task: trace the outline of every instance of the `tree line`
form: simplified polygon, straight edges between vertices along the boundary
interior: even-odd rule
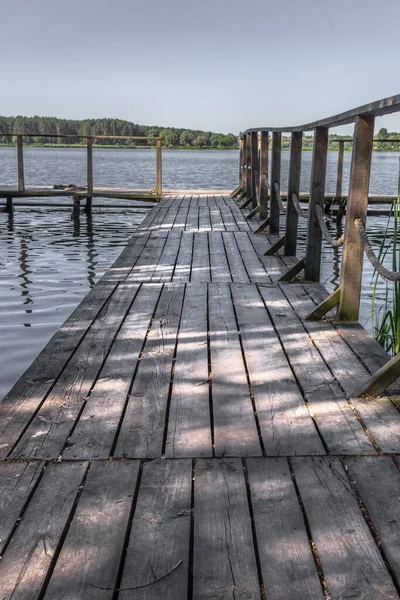
[[[18,133],[28,135],[24,139],[24,144],[38,145],[49,144],[63,145],[64,144],[73,145],[86,142],[80,136],[94,136],[98,135],[115,136],[148,136],[161,137],[164,147],[201,148],[238,148],[238,136],[230,133],[224,134],[207,131],[178,128],[167,128],[156,126],[148,126],[140,125],[127,121],[111,118],[74,120],[51,117],[26,117],[22,116],[10,117],[0,116],[0,140],[0,144],[14,144],[15,140],[1,134],[8,133]],[[134,146],[149,145],[154,145],[156,141],[114,140],[99,140],[94,141],[100,145]],[[53,135],[70,135],[78,137],[66,140],[62,138],[54,138]]]

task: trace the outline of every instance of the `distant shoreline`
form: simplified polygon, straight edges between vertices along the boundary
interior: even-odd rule
[[[189,147],[175,146],[171,147],[163,146],[163,150],[192,150],[196,151],[201,150],[213,151],[211,150],[222,151],[228,150],[231,151],[239,151],[239,147],[215,147],[187,146]],[[54,149],[61,148],[59,149],[72,148],[80,148],[85,149],[87,144],[24,144],[24,148],[49,148]],[[155,150],[155,146],[137,146],[119,145],[93,144],[93,148],[98,149],[118,149],[141,150]],[[0,147],[12,148],[16,148],[16,144],[10,144],[0,143]]]

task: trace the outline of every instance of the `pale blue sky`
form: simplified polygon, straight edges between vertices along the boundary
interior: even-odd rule
[[[42,115],[68,118],[117,117],[138,123],[192,128],[235,133],[252,126],[297,124],[328,116],[367,102],[400,93],[400,0],[245,0],[72,0],[0,0],[2,52],[0,56],[1,92],[0,114]],[[400,114],[379,119],[377,126],[400,131]]]

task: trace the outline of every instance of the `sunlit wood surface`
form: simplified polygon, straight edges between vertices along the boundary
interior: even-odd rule
[[[0,600],[162,599],[313,600],[354,598],[375,600],[399,598],[400,566],[400,419],[395,386],[382,398],[367,400],[354,399],[351,394],[389,358],[359,324],[304,321],[305,315],[327,295],[321,284],[281,284],[278,279],[297,259],[263,255],[275,238],[253,233],[259,221],[248,219],[229,196],[169,196],[153,208],[117,260],[63,326],[0,405]]]

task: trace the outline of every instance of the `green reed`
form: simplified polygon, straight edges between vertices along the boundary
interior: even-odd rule
[[[372,307],[372,323],[374,336],[382,347],[388,352],[393,355],[397,354],[400,350],[400,282],[392,282],[385,280],[385,289],[382,306],[377,309],[377,300],[383,299],[378,292],[378,284],[382,278],[375,269],[373,276]],[[386,226],[385,233],[379,248],[378,257],[381,262],[384,260],[388,252],[392,249],[392,270],[397,271],[400,264],[400,165],[399,167],[398,190],[397,198],[393,203],[389,217]],[[393,237],[390,232],[393,223]]]

